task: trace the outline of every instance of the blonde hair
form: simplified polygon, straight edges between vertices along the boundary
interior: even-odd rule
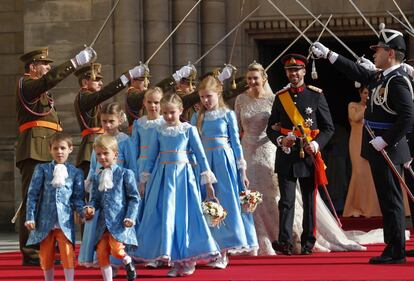
[[[177,94],[173,93],[172,94],[168,94],[163,96],[160,102],[161,107],[162,107],[168,104],[172,104],[177,106],[180,110],[183,110],[183,103],[181,98]]]
[[[163,90],[159,87],[153,87],[155,88],[151,88],[146,91],[144,95],[144,99],[149,98],[147,97],[153,94],[160,94],[162,99],[163,95]]]
[[[103,149],[106,150],[111,150],[115,152],[118,152],[118,143],[115,137],[108,135],[101,135],[97,137],[94,142],[93,147],[95,149],[98,147]]]
[[[266,80],[267,80],[268,76],[264,68],[261,64],[256,62],[257,61],[254,61],[248,66],[246,74],[251,71],[259,71],[261,74],[263,79]]]
[[[216,77],[212,75],[208,75],[201,81],[198,87],[198,91],[207,90],[213,91],[217,93],[218,95],[218,107],[221,108],[227,108],[227,106],[224,101],[223,96],[223,87],[221,83]],[[202,134],[202,125],[204,120],[205,114],[205,108],[202,104],[198,112],[197,122],[196,125],[200,135]]]

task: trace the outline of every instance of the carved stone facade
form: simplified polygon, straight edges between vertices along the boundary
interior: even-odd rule
[[[0,5],[0,56],[2,63],[0,67],[0,116],[2,123],[0,142],[0,184],[2,188],[0,195],[0,228],[14,228],[9,222],[21,200],[19,172],[14,167],[14,144],[17,134],[15,106],[15,87],[18,76],[23,73],[23,67],[18,59],[22,53],[44,46],[49,46],[49,53],[57,64],[72,57],[85,45],[90,43],[116,0],[1,0]],[[171,38],[150,61],[151,77],[152,84],[158,82],[189,61],[194,62],[240,21],[240,12],[244,1],[242,17],[261,4],[260,9],[240,28],[232,56],[231,62],[239,68],[239,75],[243,74],[248,64],[263,57],[260,46],[262,40],[285,46],[299,34],[264,0],[203,0]],[[98,54],[98,62],[103,63],[104,82],[108,82],[117,77],[124,71],[142,61],[146,61],[197,0],[122,0],[94,47]],[[325,20],[330,13],[334,15],[328,27],[341,38],[357,40],[374,34],[346,0],[302,0],[316,14],[324,14],[321,18]],[[79,143],[79,131],[73,109],[73,102],[78,90],[77,80],[72,75],[52,90],[56,100],[56,105],[65,130],[75,137],[75,143]],[[404,29],[385,12],[389,10],[401,18],[392,1],[360,0],[355,2],[366,15],[373,26],[377,28],[380,22],[385,22],[388,28]],[[233,45],[234,36],[230,36],[197,65],[199,72],[203,73],[228,62]],[[296,2],[289,0],[273,1],[291,18],[300,29],[304,29],[312,20]],[[410,0],[399,0],[399,4],[412,23],[414,23],[414,2]],[[319,24],[314,26],[307,34],[311,39],[315,39],[321,28]],[[410,57],[414,57],[414,38],[408,37]],[[124,102],[124,93],[120,93],[114,99]],[[330,38],[329,34],[325,32],[323,39]],[[277,53],[266,55],[276,57]]]

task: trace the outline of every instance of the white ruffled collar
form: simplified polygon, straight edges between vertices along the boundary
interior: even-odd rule
[[[229,109],[222,107],[220,108],[208,111],[205,111],[205,115],[204,120],[206,120],[211,121],[216,120],[220,118],[223,118],[229,110]]]
[[[167,123],[163,123],[159,126],[157,127],[157,131],[161,133],[162,135],[167,136],[176,136],[180,134],[182,134],[188,131],[188,129],[192,127],[192,125],[188,123],[184,122],[176,126],[168,126],[168,124]]]
[[[150,120],[146,117],[148,116],[143,116],[137,120],[138,125],[143,128],[145,129],[154,128],[164,123],[164,120],[162,116],[161,115],[158,119]]]

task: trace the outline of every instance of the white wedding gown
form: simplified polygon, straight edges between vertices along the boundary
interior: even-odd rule
[[[235,103],[235,110],[240,130],[243,134],[241,142],[247,166],[247,176],[250,182],[250,189],[257,190],[263,194],[263,202],[259,204],[254,214],[255,225],[259,243],[258,255],[275,255],[270,242],[278,239],[279,219],[278,205],[279,195],[277,176],[274,172],[274,167],[276,152],[276,146],[266,137],[266,128],[275,96],[271,94],[262,98],[253,98],[244,93],[238,96]],[[313,252],[343,251],[361,251],[367,249],[362,244],[383,243],[383,234],[382,229],[374,230],[367,233],[360,231],[343,231],[337,224],[329,209],[318,194],[317,201],[317,240]],[[299,185],[296,190],[295,214],[293,232],[295,243],[295,252],[300,252],[300,235],[302,231],[302,221],[303,209]]]

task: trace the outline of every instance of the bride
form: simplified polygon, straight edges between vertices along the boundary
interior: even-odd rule
[[[266,129],[268,120],[275,97],[267,81],[267,75],[261,64],[254,62],[248,68],[246,77],[249,88],[245,93],[238,96],[235,102],[235,110],[242,137],[241,142],[248,168],[247,173],[251,188],[257,190],[263,194],[263,202],[259,204],[254,214],[255,225],[259,243],[259,255],[274,255],[275,251],[272,247],[272,242],[278,239],[279,221],[278,201],[280,196],[278,185],[277,176],[274,171],[276,148],[266,135]],[[316,204],[317,232],[315,245],[313,249],[314,252],[344,251],[361,251],[367,248],[359,244],[378,243],[383,242],[382,230],[377,230],[367,233],[355,231],[343,231],[338,225],[319,195],[318,194]],[[295,242],[294,251],[300,254],[300,236],[302,232],[302,220],[303,210],[299,185],[296,190],[295,214],[293,228],[293,234]]]

